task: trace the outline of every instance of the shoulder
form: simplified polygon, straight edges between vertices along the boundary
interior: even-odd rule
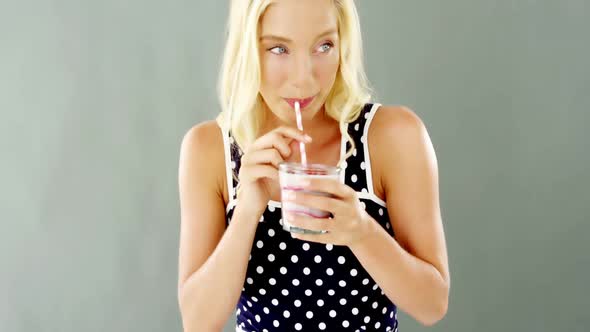
[[[410,169],[426,166],[430,168],[436,168],[436,159],[434,151],[426,126],[420,117],[409,107],[396,105],[397,106],[381,106],[376,112],[371,123],[368,133],[368,140],[370,149],[371,159],[376,163],[378,168],[388,171],[380,173],[383,175],[382,181],[389,176],[394,176],[400,172],[404,173]]]
[[[425,126],[422,120],[413,110],[406,106],[399,105],[391,106],[382,105],[376,112],[371,123],[369,132],[372,132],[373,135],[379,138],[413,138],[407,136],[414,136],[419,135],[425,130]]]
[[[206,121],[196,124],[189,129],[184,135],[182,142],[182,146],[189,145],[197,146],[201,144],[205,146],[212,144],[217,144],[215,145],[223,144],[223,139],[221,130],[216,121],[212,120],[206,120]]]
[[[224,145],[222,132],[215,120],[208,120],[203,122],[196,124],[186,131],[182,139],[180,150],[179,171],[180,182],[185,178],[201,177],[206,178],[216,183],[210,183],[216,187],[220,195],[223,193],[224,173],[219,170],[225,170],[224,163]],[[204,174],[213,174],[216,176],[207,176],[203,177]]]
[[[402,150],[410,150],[417,145],[429,143],[429,140],[426,127],[423,121],[413,110],[406,106],[388,106],[382,105],[375,113],[368,132],[371,148],[375,150],[377,154],[389,153]]]

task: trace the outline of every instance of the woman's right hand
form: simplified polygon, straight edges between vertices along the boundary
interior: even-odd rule
[[[240,204],[246,204],[249,208],[254,208],[258,211],[263,212],[267,205],[271,197],[271,188],[278,187],[279,183],[278,168],[279,163],[284,161],[292,154],[291,144],[295,140],[296,145],[300,142],[307,143],[311,142],[311,138],[307,139],[308,136],[298,129],[290,127],[283,126],[275,129],[258,138],[247,148],[241,158],[241,165],[238,176],[240,188],[239,192]]]

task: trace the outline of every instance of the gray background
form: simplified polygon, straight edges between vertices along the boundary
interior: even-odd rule
[[[181,331],[176,295],[179,212],[177,177],[179,149],[182,136],[194,124],[214,117],[218,110],[215,89],[227,11],[226,1],[0,1],[0,108],[1,112],[0,233],[0,331]],[[590,17],[588,1],[358,1],[363,30],[368,75],[378,95],[375,102],[408,105],[425,121],[439,160],[442,207],[453,279],[449,313],[432,331],[585,331],[590,323],[588,291],[590,272],[588,169],[590,165],[586,128],[589,124],[590,92]],[[402,313],[400,317],[402,332],[427,330]]]

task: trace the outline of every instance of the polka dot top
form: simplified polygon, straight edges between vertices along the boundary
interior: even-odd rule
[[[397,309],[363,267],[348,247],[299,240],[291,237],[289,232],[282,229],[281,202],[270,200],[259,221],[249,259],[246,276],[241,295],[236,307],[237,331],[397,331]],[[388,215],[385,202],[374,195],[367,139],[369,125],[380,104],[366,104],[357,120],[348,124],[347,130],[356,143],[356,150],[342,163],[341,182],[356,190],[362,206],[388,233],[394,236]],[[225,155],[227,183],[230,200],[226,209],[226,222],[230,223],[237,201],[235,197],[237,182],[232,175],[239,173],[241,152],[229,133],[224,130]],[[343,137],[341,141],[341,157],[345,154],[350,145]]]

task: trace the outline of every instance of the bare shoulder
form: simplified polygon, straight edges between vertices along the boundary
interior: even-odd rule
[[[369,140],[378,144],[371,144],[370,147],[377,155],[394,152],[390,149],[394,148],[398,153],[401,150],[411,151],[416,144],[423,144],[429,141],[427,130],[425,125],[420,117],[409,107],[396,105],[397,106],[381,106],[375,114],[370,126],[369,133]]]
[[[226,202],[225,187],[225,159],[222,132],[215,120],[208,120],[197,124],[190,128],[185,134],[182,140],[180,151],[179,172],[180,177],[184,173],[197,172],[201,174],[193,174],[197,176],[209,175],[205,177],[215,182],[209,183],[215,186],[217,192]],[[191,170],[185,169],[190,167]]]
[[[407,135],[414,135],[425,129],[423,121],[413,110],[406,106],[397,105],[393,106],[386,106],[384,105],[379,107],[378,111],[375,114],[370,128],[371,128],[370,132],[377,135],[393,135],[399,138],[403,138]]]
[[[371,161],[377,180],[376,188],[379,188],[381,193],[385,194],[386,190],[386,183],[392,181],[386,181],[385,176],[393,175],[400,172],[395,172],[402,163],[424,161],[429,158],[431,163],[435,159],[434,151],[425,125],[421,118],[410,108],[402,105],[388,106],[383,105],[379,108],[375,114],[368,131],[368,137]]]
[[[215,120],[207,120],[194,125],[185,134],[183,138],[183,143],[196,143],[201,142],[209,144],[223,144],[221,130]]]

